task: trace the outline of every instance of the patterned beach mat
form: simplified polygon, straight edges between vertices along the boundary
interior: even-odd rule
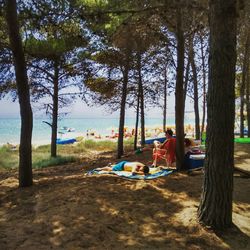
[[[157,178],[161,177],[166,176],[174,172],[174,170],[162,169],[160,169],[150,168],[150,174],[146,175],[142,175],[136,174],[137,175],[132,175],[131,172],[123,171],[97,171],[96,169],[89,171],[88,171],[86,175],[98,175],[107,174],[116,175],[120,177],[131,179],[135,179],[139,180],[141,179],[148,180]]]

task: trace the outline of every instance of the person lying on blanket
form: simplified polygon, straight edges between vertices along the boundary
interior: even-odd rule
[[[139,174],[143,174],[145,175],[149,173],[149,167],[143,164],[144,163],[137,162],[133,162],[123,161],[114,165],[108,166],[103,167],[95,169],[98,171],[125,171],[132,172],[132,175]]]

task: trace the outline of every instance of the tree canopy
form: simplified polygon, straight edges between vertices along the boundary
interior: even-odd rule
[[[111,111],[120,110],[117,157],[121,158],[124,153],[123,144],[126,111],[128,107],[133,107],[136,113],[135,127],[137,132],[139,120],[141,124],[141,144],[145,142],[145,108],[162,107],[163,129],[166,129],[167,99],[170,93],[175,93],[175,119],[177,170],[184,170],[184,125],[185,105],[188,96],[193,102],[195,118],[195,135],[198,140],[202,131],[206,130],[205,117],[208,109],[208,141],[203,198],[199,211],[199,217],[202,222],[219,228],[229,226],[232,221],[230,217],[232,185],[232,166],[226,167],[229,161],[233,161],[233,143],[235,86],[234,76],[237,72],[236,91],[240,101],[241,136],[247,121],[249,137],[250,118],[249,83],[250,6],[249,1],[223,0],[209,1],[195,1],[178,0],[172,1],[156,0],[61,0],[21,1],[7,0],[0,3],[0,99],[11,93],[13,100],[19,100],[21,109],[28,110],[28,121],[24,119],[25,113],[21,114],[31,141],[32,114],[29,99],[34,107],[35,103],[43,102],[42,106],[51,116],[51,156],[56,157],[57,126],[60,108],[71,105],[77,97],[89,105],[107,106]],[[218,220],[221,214],[216,214],[217,208],[213,206],[215,218],[208,212],[207,200],[216,202],[216,198],[207,191],[209,187],[216,184],[218,196],[223,192],[230,192],[228,197],[220,196],[228,201],[224,203],[222,220]],[[229,183],[225,182],[219,191],[216,178],[209,179],[210,176],[215,176],[222,170],[228,174]],[[223,154],[223,160],[219,162],[219,156],[214,145],[219,145],[229,154]],[[17,15],[13,30],[11,24],[10,5]],[[222,122],[221,119],[228,121],[228,127],[218,135]],[[20,93],[21,79],[26,83],[25,96]],[[31,154],[31,147],[21,152],[23,157]],[[226,112],[221,117],[217,112],[221,108]],[[248,111],[246,120],[244,114],[244,110]],[[224,20],[230,27],[223,25]],[[137,145],[137,133],[134,144]],[[228,110],[223,104],[228,104]],[[219,120],[219,126],[214,125]],[[229,214],[224,211],[229,208]],[[218,29],[222,34],[217,34]],[[220,136],[221,141],[215,136]],[[18,49],[14,41],[19,45]]]

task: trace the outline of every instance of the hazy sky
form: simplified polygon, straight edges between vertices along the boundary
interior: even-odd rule
[[[108,117],[112,118],[119,117],[119,112],[112,113],[107,112],[108,108],[107,106],[99,107],[89,107],[80,100],[74,102],[68,110],[68,114],[66,117],[71,118],[69,117],[76,118],[81,118],[96,117],[94,118],[102,117],[106,118]],[[17,100],[14,104],[9,97],[9,99],[4,98],[6,99],[0,100],[0,118],[16,118],[20,117],[19,110],[19,104]],[[162,109],[158,108],[152,108],[145,110],[147,119],[148,117],[156,118],[162,118]],[[175,104],[174,95],[168,96],[168,112],[167,110],[168,115],[173,116],[175,111]],[[34,117],[45,117],[45,110],[39,111],[40,107],[36,105],[33,110]],[[187,98],[186,105],[186,111],[193,111],[193,103]],[[134,109],[126,109],[126,117],[135,117]]]
[[[79,118],[84,117],[119,117],[119,112],[112,113],[108,112],[107,113],[108,107],[105,106],[101,107],[89,107],[81,101],[79,100],[72,104],[70,108],[68,108],[69,113],[68,113],[67,117],[75,117]],[[10,99],[6,99],[0,100],[0,117],[4,118],[5,117],[11,117],[15,118],[20,116],[19,111],[19,104],[17,100],[14,104]],[[159,108],[150,108],[150,110],[146,110],[146,113],[147,117],[158,118],[162,116],[162,110]],[[45,111],[39,111],[39,106],[36,105],[33,109],[34,116],[36,117],[40,117],[45,115]],[[173,114],[174,110],[174,98],[170,96],[168,104],[168,112]],[[129,117],[134,117],[135,115],[134,111],[135,110],[131,109],[130,110],[126,110],[126,116]]]

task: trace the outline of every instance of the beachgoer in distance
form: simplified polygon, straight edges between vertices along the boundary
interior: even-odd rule
[[[135,174],[143,174],[145,175],[149,173],[149,167],[142,163],[138,162],[133,162],[123,161],[114,165],[102,167],[101,168],[97,168],[96,170],[101,171],[101,170],[106,171],[125,171],[132,172],[133,176]]]
[[[199,146],[200,145],[196,143],[193,139],[189,138],[184,138],[184,146],[185,154],[189,153],[194,154],[198,154],[203,153]]]
[[[6,145],[9,149],[13,150],[17,149],[17,146],[10,143],[8,141]]]
[[[184,153],[186,154],[192,150],[192,143],[190,139],[186,138],[184,138]]]
[[[176,159],[176,138],[173,137],[173,132],[170,128],[165,131],[166,139],[163,143],[161,143],[158,141],[154,141],[154,146],[155,148],[153,150],[153,161],[154,159],[152,166],[155,167],[157,166],[157,161],[162,158],[166,158],[167,166],[170,167],[172,166]]]

